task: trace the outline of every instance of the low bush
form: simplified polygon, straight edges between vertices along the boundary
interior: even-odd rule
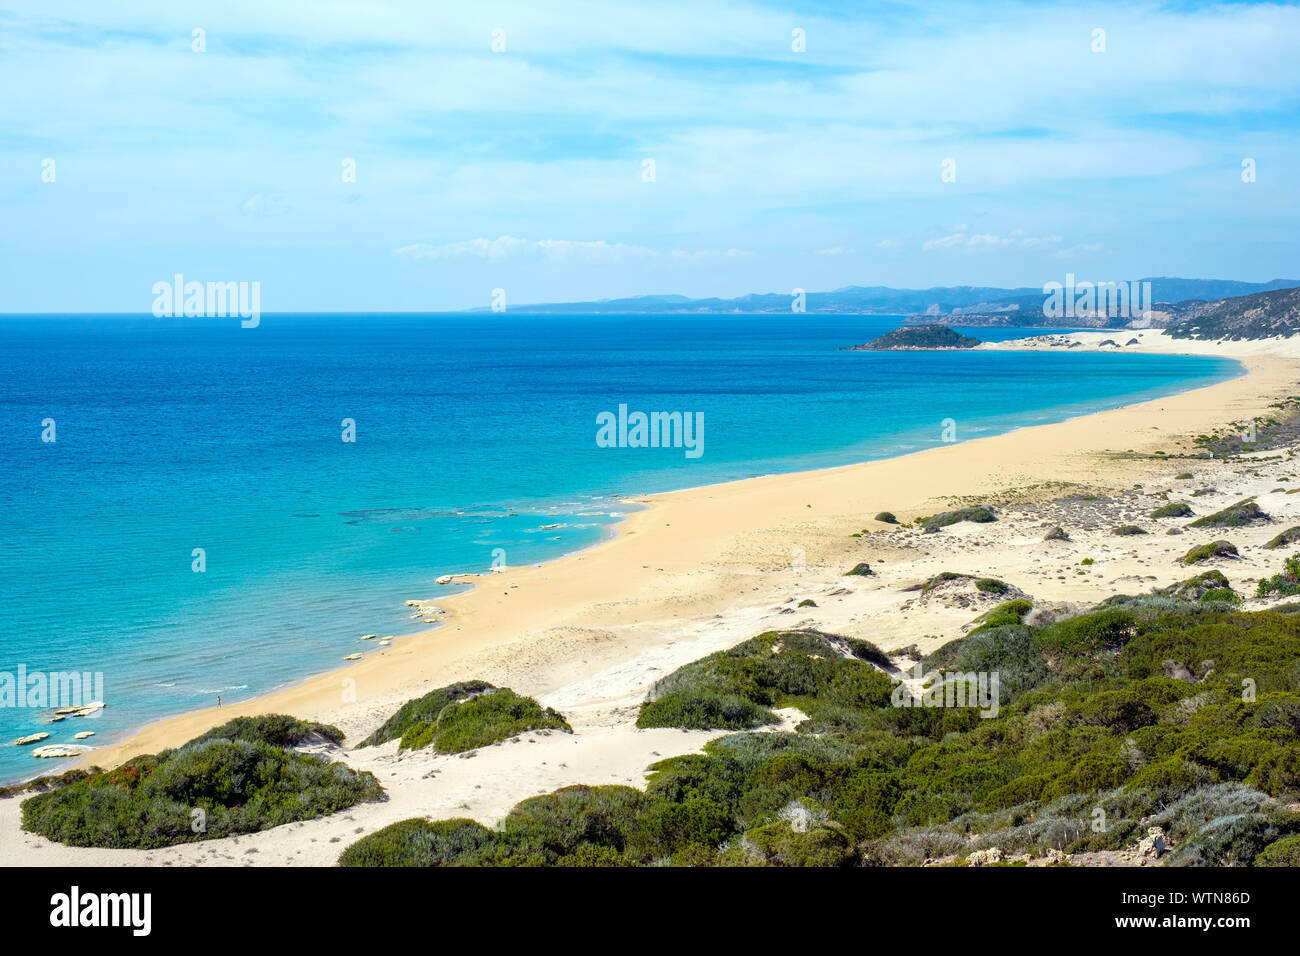
[[[1005,853],[1131,849],[1152,825],[1162,826],[1174,845],[1173,865],[1276,865],[1294,858],[1300,815],[1287,810],[1300,796],[1300,619],[1274,611],[1242,612],[1217,600],[1188,600],[1214,593],[1217,572],[1205,572],[1178,597],[1167,594],[1118,596],[1078,616],[1030,626],[1016,601],[992,609],[984,626],[922,659],[926,685],[998,674],[998,708],[896,705],[890,679],[870,665],[871,647],[811,631],[772,632],[686,666],[660,681],[642,713],[675,694],[682,707],[724,695],[756,708],[796,707],[809,717],[793,731],[739,731],[712,740],[701,751],[654,763],[644,792],[623,788],[572,788],[519,804],[488,842],[474,829],[452,861],[459,865],[722,865],[829,866],[857,863],[913,864],[997,846]],[[1094,831],[1088,821],[1098,807],[1107,815],[1105,831]],[[1255,698],[1242,699],[1246,678],[1254,682]],[[447,857],[440,849],[422,852],[440,862]]]
[[[997,520],[994,512],[986,504],[954,510],[924,517],[918,517],[915,522],[928,530],[935,530],[962,522],[988,523]]]
[[[1257,505],[1253,497],[1236,503],[1222,510],[1200,518],[1190,523],[1190,527],[1198,528],[1207,527],[1241,527],[1270,520],[1269,516]]]
[[[1196,575],[1179,583],[1160,590],[1156,593],[1186,600],[1200,600],[1203,595],[1212,590],[1231,590],[1230,582],[1221,571],[1214,569]]]
[[[350,845],[339,858],[339,865],[349,867],[416,867],[449,865],[459,857],[473,854],[496,839],[492,831],[473,820],[457,818],[438,821],[410,819],[395,823]]]
[[[553,729],[568,733],[572,730],[561,714],[507,688],[499,688],[482,681],[469,681],[442,687],[404,705],[383,725],[363,741],[361,746],[377,745],[395,738],[400,738],[399,750],[418,749],[430,746],[438,753],[457,753],[490,745],[528,731]]]
[[[1300,835],[1292,835],[1275,841],[1269,844],[1254,858],[1253,865],[1271,867],[1300,867]]]
[[[1000,604],[976,618],[972,623],[977,626],[968,633],[975,634],[987,629],[1020,624],[1033,607],[1032,600],[1022,598],[1008,601]]]
[[[1268,578],[1262,579],[1257,583],[1257,597],[1265,597],[1275,594],[1282,596],[1288,596],[1300,594],[1300,554],[1294,554],[1286,560],[1282,571]]]
[[[114,770],[95,773],[25,801],[21,808],[24,829],[68,845],[147,849],[259,831],[287,823],[311,819],[382,797],[382,789],[374,775],[289,748],[315,739],[342,740],[342,733],[333,727],[276,716],[237,719],[174,750],[134,758]]]
[[[1293,527],[1285,530],[1277,535],[1263,546],[1267,549],[1277,549],[1300,541],[1300,527]]]
[[[1005,582],[995,578],[987,577],[978,577],[974,575],[954,572],[940,572],[929,579],[921,586],[921,594],[926,594],[943,585],[955,582],[969,582],[981,593],[994,595],[1007,594],[1013,590],[1011,586]]]
[[[655,684],[637,719],[638,728],[668,726],[698,729],[744,729],[777,722],[773,708],[796,706],[811,717],[835,721],[838,708],[887,703],[891,689],[891,680],[870,665],[889,666],[889,657],[868,642],[832,637],[813,631],[770,632],[678,669]]]
[[[1216,558],[1225,558],[1234,559],[1240,557],[1237,547],[1229,541],[1220,539],[1191,548],[1180,560],[1182,564],[1189,565]]]

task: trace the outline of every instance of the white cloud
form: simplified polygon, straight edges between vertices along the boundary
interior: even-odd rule
[[[413,260],[434,260],[473,257],[498,261],[525,256],[543,257],[551,260],[574,259],[590,261],[664,257],[676,259],[696,259],[716,257],[733,258],[749,256],[753,253],[737,249],[692,251],[682,250],[661,251],[642,246],[602,241],[581,241],[552,239],[530,240],[506,235],[495,239],[479,238],[438,245],[419,243],[405,245],[393,251],[396,257]]]
[[[951,249],[973,251],[1012,247],[1026,249],[1041,248],[1059,244],[1062,238],[1056,235],[1040,237],[1024,235],[1023,230],[1015,230],[1008,236],[1000,236],[989,233],[967,233],[965,225],[960,225],[953,233],[923,242],[922,249],[928,251]]]

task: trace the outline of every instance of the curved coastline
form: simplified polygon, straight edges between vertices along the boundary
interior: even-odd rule
[[[814,470],[788,472],[624,498],[627,503],[645,506],[610,524],[601,541],[536,566],[510,568],[496,577],[508,586],[499,593],[477,579],[471,588],[437,600],[449,610],[442,624],[396,638],[392,646],[349,665],[310,675],[237,703],[181,713],[139,726],[57,770],[80,764],[114,766],[135,755],[174,746],[234,716],[279,711],[306,718],[332,720],[350,731],[368,720],[367,713],[404,700],[431,682],[474,676],[503,665],[503,657],[540,658],[529,682],[514,678],[520,689],[537,693],[553,690],[583,672],[580,665],[567,666],[543,645],[545,631],[587,620],[595,626],[608,615],[591,613],[600,605],[660,606],[664,597],[636,571],[650,568],[641,556],[674,553],[673,570],[659,564],[653,573],[718,575],[720,535],[735,534],[763,537],[781,533],[762,522],[774,517],[772,503],[803,487],[824,489],[889,480],[880,472],[913,473],[899,487],[911,489],[905,503],[889,497],[893,510],[909,513],[927,500],[968,493],[984,449],[986,461],[1015,462],[1004,454],[1010,444],[1035,433],[1053,444],[1077,445],[1079,452],[1108,450],[1073,436],[1081,423],[1097,423],[1082,430],[1100,438],[1115,434],[1113,427],[1100,427],[1103,419],[1131,412],[1164,415],[1160,402],[1194,417],[1196,430],[1202,430],[1207,417],[1242,403],[1262,410],[1296,361],[1247,344],[1233,350],[1155,336],[1150,351],[1218,356],[1238,360],[1243,372],[1212,384],[1044,424],[1025,425],[951,445]],[[652,528],[660,517],[677,517],[709,524],[707,539]],[[728,602],[723,594],[691,594],[695,614]],[[932,487],[934,474],[966,473],[945,482],[946,488]],[[983,345],[987,348],[1022,348],[1031,339]],[[928,462],[955,457],[952,467],[929,468]],[[1217,391],[1219,402],[1202,404],[1193,397],[1208,398]],[[717,500],[725,499],[734,507],[718,509]],[[914,480],[922,472],[931,476],[927,482]],[[355,700],[346,700],[348,687],[354,688]]]

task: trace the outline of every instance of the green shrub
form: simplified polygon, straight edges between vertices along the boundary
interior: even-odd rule
[[[1277,535],[1263,546],[1268,549],[1277,549],[1300,541],[1300,527],[1291,527]]]
[[[1221,539],[1194,547],[1184,554],[1180,561],[1185,565],[1190,565],[1214,558],[1238,558],[1239,554],[1237,547],[1228,541]]]
[[[795,706],[814,719],[836,722],[845,716],[844,707],[882,706],[889,701],[891,681],[869,665],[889,666],[889,657],[869,642],[833,637],[814,631],[770,632],[687,665],[656,682],[637,720],[638,728],[666,726],[700,729],[743,729],[778,722],[772,708]]]
[[[1090,612],[1044,625],[1027,625],[1012,601],[1008,623],[981,628],[925,657],[922,669],[947,675],[998,672],[1000,710],[985,718],[977,708],[891,706],[891,680],[869,665],[870,647],[813,631],[772,632],[683,667],[661,680],[646,708],[675,694],[685,703],[723,694],[764,710],[792,705],[809,716],[793,731],[733,732],[710,742],[701,751],[656,762],[643,793],[629,788],[571,788],[519,804],[489,841],[445,856],[458,865],[518,865],[831,866],[860,862],[912,864],[992,846],[1012,852],[1119,850],[1136,844],[1150,825],[1162,826],[1173,842],[1172,865],[1246,865],[1286,856],[1289,838],[1300,833],[1300,815],[1286,811],[1300,790],[1300,616],[1267,611],[1245,613],[1219,601],[1194,601],[1168,594],[1112,597]],[[1178,586],[1184,595],[1212,595],[1220,574],[1209,571]],[[1098,806],[1106,813],[1106,831],[1094,832],[1087,821]],[[1255,699],[1241,699],[1245,678],[1255,681]]]
[[[817,603],[812,599],[804,599],[799,602],[797,606],[800,607],[818,607]]]
[[[191,740],[186,746],[202,743],[211,740],[240,740],[252,743],[259,743],[274,747],[293,748],[315,740],[337,745],[344,740],[344,733],[335,726],[308,721],[303,721],[288,715],[273,714],[248,717],[238,717]]]
[[[658,858],[670,856],[685,845],[714,850],[734,832],[734,824],[730,811],[724,806],[708,799],[689,798],[680,803],[655,804],[637,818],[628,837],[628,855],[643,862],[649,862]]]
[[[483,681],[473,680],[453,684],[435,690],[421,697],[408,701],[382,725],[360,743],[359,747],[374,746],[403,737],[415,724],[436,723],[445,708],[455,703],[495,689],[493,685]]]
[[[1149,533],[1137,525],[1122,525],[1114,529],[1112,533],[1116,536],[1131,536],[1148,534]]]
[[[528,731],[553,729],[568,733],[572,732],[562,715],[506,688],[498,688],[481,681],[470,681],[443,687],[404,705],[382,726],[362,742],[361,746],[376,745],[399,736],[401,750],[420,749],[432,745],[437,753],[457,753],[490,745]]]
[[[1174,848],[1169,859],[1169,866],[1248,866],[1271,844],[1300,831],[1300,815],[1290,813],[1263,794],[1234,784],[1223,784],[1191,791],[1153,819],[1153,825],[1162,825],[1173,838]]]
[[[1189,526],[1194,528],[1209,527],[1241,527],[1269,520],[1269,516],[1256,504],[1252,496],[1224,509],[1191,522]]]
[[[578,867],[582,868],[601,867],[625,867],[631,865],[625,856],[613,847],[586,843],[580,845],[571,853],[557,858],[555,865],[561,867]]]
[[[899,522],[893,513],[886,511],[878,513],[875,517],[875,520],[887,524],[898,524]]]
[[[1266,597],[1274,593],[1284,596],[1294,595],[1300,593],[1300,554],[1294,554],[1286,560],[1283,571],[1269,578],[1261,579],[1257,585],[1257,597]]]
[[[1031,600],[1022,598],[1004,602],[1000,604],[976,618],[972,623],[977,625],[969,634],[974,634],[992,628],[1001,627],[1020,624],[1033,607]]]
[[[929,516],[917,518],[915,522],[927,530],[935,530],[961,522],[968,522],[985,523],[995,521],[996,517],[992,509],[985,505],[981,505],[958,509]]]
[[[552,730],[571,733],[571,728],[561,715],[551,708],[544,708],[531,698],[523,697],[506,688],[501,688],[453,705],[445,709],[437,722],[417,725],[403,735],[399,749],[416,749],[431,745],[437,753],[458,753],[490,745],[529,731]]]
[[[337,729],[278,716],[240,719],[217,729],[233,736],[216,738],[214,730],[174,750],[138,757],[111,771],[99,772],[26,800],[21,808],[24,829],[68,845],[147,849],[259,831],[287,823],[311,819],[382,797],[382,789],[374,775],[266,741],[304,742],[314,736],[341,737]]]
[[[1148,764],[1136,772],[1124,787],[1129,790],[1149,790],[1159,794],[1163,800],[1190,790],[1213,780],[1216,775],[1207,769],[1176,757],[1169,757],[1164,759]]]
[[[845,576],[872,576],[874,573],[869,564],[865,562],[861,562],[845,573]]]
[[[1194,515],[1192,508],[1186,502],[1171,502],[1153,510],[1150,517],[1154,519],[1186,517]]]
[[[1241,602],[1242,598],[1237,592],[1230,588],[1211,588],[1206,591],[1197,599],[1202,602],[1220,602],[1232,604],[1237,604]]]
[[[977,577],[973,575],[955,572],[940,572],[929,579],[922,585],[921,593],[926,594],[943,584],[959,581],[967,581],[972,583],[979,592],[990,594],[1006,594],[1012,590],[1011,586],[999,579],[988,577]]]
[[[779,722],[779,718],[769,709],[738,695],[683,691],[669,692],[643,704],[637,722],[638,728],[675,727],[686,729],[747,729]]]
[[[1253,865],[1271,867],[1300,867],[1300,835],[1292,835],[1270,843],[1254,858]]]
[[[1186,600],[1198,600],[1207,592],[1211,590],[1231,590],[1230,582],[1221,571],[1214,569],[1196,575],[1179,583],[1160,590],[1158,593]]]
[[[1129,641],[1136,632],[1138,620],[1132,611],[1122,608],[1110,608],[1055,623],[1048,626],[1036,634],[1036,644],[1045,651],[1065,651],[1073,655],[1101,650],[1117,650]]]
[[[445,820],[408,819],[388,826],[350,845],[340,856],[338,865],[348,867],[417,867],[450,865],[461,855],[475,852],[494,842],[495,837],[491,830],[472,820],[458,818]]]
[[[26,794],[33,794],[47,791],[86,779],[96,774],[104,773],[102,768],[96,766],[88,768],[74,768],[59,774],[44,776],[5,787],[0,787],[0,799]]]
[[[1050,775],[1021,776],[1009,783],[995,789],[986,795],[980,805],[980,809],[987,810],[1004,809],[1038,801],[1045,787],[1052,779]]]
[[[752,829],[745,834],[749,843],[764,855],[766,865],[792,867],[835,867],[851,865],[854,861],[853,845],[845,833],[833,827],[817,826],[803,832],[796,831],[788,819]]]
[[[894,812],[902,796],[901,787],[893,774],[872,770],[864,770],[849,775],[836,790],[832,811],[836,820],[842,824],[847,834],[858,840],[882,835],[890,829]]]
[[[550,863],[578,852],[583,844],[606,847],[622,853],[639,816],[649,805],[644,793],[627,786],[579,786],[564,787],[552,793],[527,799],[516,805],[501,823],[498,841],[516,857],[538,857]]]

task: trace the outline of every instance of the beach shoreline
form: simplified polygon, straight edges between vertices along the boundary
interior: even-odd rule
[[[715,567],[728,539],[741,535],[791,537],[773,526],[800,518],[798,507],[778,502],[801,490],[810,499],[838,501],[839,518],[866,526],[877,511],[892,510],[905,521],[932,501],[1005,493],[990,480],[998,473],[1014,472],[1016,462],[1050,482],[1052,466],[1068,448],[1080,454],[1152,447],[1147,431],[1158,428],[1161,440],[1202,431],[1217,413],[1237,408],[1260,415],[1279,394],[1279,371],[1300,366],[1289,343],[1248,342],[1219,345],[1145,332],[1146,343],[1130,350],[1229,357],[1244,363],[1244,374],[1215,384],[1114,409],[887,458],[822,469],[756,477],[624,499],[638,505],[598,543],[538,566],[505,568],[502,573],[469,578],[474,588],[434,600],[449,613],[439,626],[397,638],[391,646],[347,666],[309,676],[239,703],[190,711],[145,724],[122,739],[91,751],[75,765],[113,767],[136,755],[175,746],[233,717],[275,712],[335,722],[350,732],[364,723],[365,702],[381,698],[395,706],[433,686],[507,670],[521,693],[544,694],[575,674],[536,645],[553,628],[620,626],[627,623],[629,612],[611,612],[610,605],[642,607],[648,622],[667,619],[661,575],[687,575],[712,564],[714,578],[724,575]],[[697,613],[716,613],[731,602],[713,588],[696,586],[690,600]],[[1084,332],[1043,336],[1040,340],[1071,339],[1092,348],[1115,332]],[[1124,416],[1131,437],[1124,449],[1109,448],[1115,416]],[[875,483],[874,503],[857,508],[849,488]],[[942,460],[944,475],[964,474],[966,479],[912,481]],[[984,344],[995,349],[1044,347],[1038,338]],[[1044,448],[1020,459],[1008,453],[1011,445],[1042,441]],[[530,674],[500,659],[501,655],[538,659]],[[674,523],[689,523],[695,532],[666,532]],[[825,522],[825,505],[803,508]],[[1169,419],[1164,427],[1146,424],[1152,417]],[[713,505],[724,498],[733,506],[724,510]],[[979,462],[1002,461],[1001,468]],[[1233,420],[1235,411],[1218,418]]]
[[[476,578],[477,587],[437,601],[450,612],[442,626],[407,637],[355,663],[245,701],[168,717],[87,755],[81,764],[109,768],[136,756],[177,746],[237,716],[278,713],[335,724],[347,737],[328,757],[376,775],[386,799],[297,824],[149,850],[69,847],[21,830],[21,796],[0,800],[0,840],[4,864],[54,866],[333,865],[346,845],[402,819],[466,817],[493,827],[521,800],[575,784],[644,787],[649,766],[665,758],[695,752],[727,732],[636,728],[640,704],[656,680],[691,662],[769,631],[809,629],[874,643],[900,668],[966,633],[992,598],[923,595],[921,585],[943,571],[994,577],[1032,597],[1035,607],[1082,610],[1119,593],[1143,593],[1187,578],[1179,556],[1202,538],[1150,513],[1161,502],[1191,497],[1199,514],[1259,495],[1275,521],[1233,533],[1241,554],[1228,571],[1248,593],[1253,579],[1274,573],[1282,556],[1264,546],[1280,526],[1300,525],[1300,494],[1287,494],[1295,452],[1258,452],[1238,459],[1208,457],[1195,437],[1272,411],[1273,403],[1291,399],[1300,371],[1300,342],[1188,343],[1147,331],[1143,348],[1220,355],[1240,360],[1247,373],[1212,385],[1105,411],[865,463],[755,478],[632,499],[649,506],[629,514],[614,537],[555,561]],[[453,682],[478,678],[532,697],[565,715],[573,734],[535,731],[460,756],[356,744],[408,700]],[[912,518],[979,502],[993,506],[996,522],[955,524],[928,535]],[[1074,333],[999,345],[1014,348],[1098,347],[1106,333]],[[1145,523],[1150,532],[1134,538],[1113,536],[1118,524]],[[1044,540],[1053,524],[1069,529],[1065,541]],[[870,562],[871,577],[846,576],[860,562]],[[894,512],[899,525],[874,520],[883,511]],[[1244,609],[1269,606],[1251,598]]]

